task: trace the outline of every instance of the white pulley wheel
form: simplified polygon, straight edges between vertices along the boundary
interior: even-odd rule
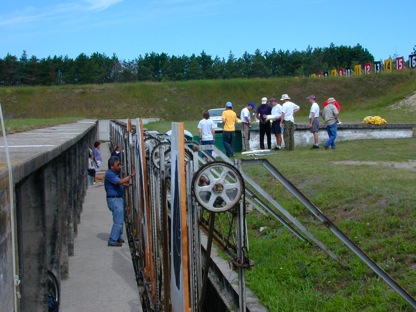
[[[192,183],[192,191],[198,203],[204,208],[212,212],[224,212],[234,207],[239,201],[244,191],[244,184],[242,176],[235,167],[225,162],[210,162],[201,167],[194,175]]]

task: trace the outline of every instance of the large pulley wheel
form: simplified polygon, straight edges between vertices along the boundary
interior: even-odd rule
[[[155,146],[157,146],[160,142],[157,138],[153,137],[148,137],[144,139],[145,151],[145,157],[148,158],[149,158]]]
[[[152,151],[151,156],[152,162],[155,167],[159,169],[160,167],[160,162],[163,156],[164,164],[170,166],[171,158],[171,150],[170,143],[166,142],[162,142],[155,146]]]
[[[224,162],[211,162],[202,166],[194,175],[192,183],[192,192],[198,203],[204,208],[212,212],[224,212],[234,207],[239,201],[244,191],[244,184],[242,176],[234,166]]]

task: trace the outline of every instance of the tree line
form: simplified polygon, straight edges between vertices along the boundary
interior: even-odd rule
[[[327,48],[313,48],[309,46],[303,51],[273,50],[269,52],[262,52],[258,49],[252,54],[245,52],[239,59],[230,52],[228,59],[210,56],[203,51],[199,55],[183,56],[170,56],[165,53],[148,53],[133,60],[119,60],[115,54],[111,57],[100,53],[93,53],[90,57],[83,53],[74,59],[68,57],[56,56],[39,59],[34,56],[29,57],[25,50],[19,60],[16,56],[8,54],[4,59],[0,59],[0,86],[42,85],[87,84],[118,83],[145,81],[159,82],[164,81],[178,81],[208,79],[255,78],[264,78],[288,76],[307,76],[313,73],[329,70],[333,68],[344,68],[375,61],[373,55],[359,44],[355,46],[336,46],[332,44]]]

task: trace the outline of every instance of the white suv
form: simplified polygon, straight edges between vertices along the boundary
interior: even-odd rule
[[[222,124],[222,112],[226,109],[224,108],[215,108],[213,109],[209,109],[208,111],[210,115],[210,119],[214,122],[216,128],[218,128],[218,124]]]

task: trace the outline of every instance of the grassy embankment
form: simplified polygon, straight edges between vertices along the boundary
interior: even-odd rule
[[[167,121],[148,126],[161,131],[169,129],[171,121],[185,121],[186,128],[194,129],[204,108],[221,107],[226,100],[233,101],[239,111],[249,99],[258,102],[263,95],[269,97],[287,93],[303,108],[297,118],[298,122],[306,121],[309,106],[304,98],[312,92],[321,100],[333,95],[342,104],[342,121],[360,122],[366,115],[379,115],[389,122],[415,122],[416,112],[410,109],[393,110],[388,106],[416,92],[415,72],[400,74],[347,78],[305,79],[287,78],[266,80],[198,81],[179,83],[55,87],[47,88],[0,88],[0,95],[5,115],[13,111],[15,118],[80,116],[95,118],[159,117]],[[292,152],[280,152],[266,157],[273,164],[348,236],[414,297],[416,297],[416,257],[415,196],[416,175],[414,169],[396,169],[393,164],[406,164],[410,160],[415,161],[416,139],[370,140],[339,142],[337,150],[330,151],[299,148]],[[349,270],[344,269],[325,253],[315,247],[304,244],[276,221],[253,212],[247,216],[250,242],[250,256],[257,265],[247,273],[247,284],[271,311],[414,311],[409,305],[369,269],[326,228],[319,223],[297,202],[262,168],[250,167],[244,170],[330,249],[349,265]],[[267,228],[260,232],[261,227]]]
[[[152,126],[163,131],[170,129],[171,121],[184,121],[186,126],[192,133],[196,128],[196,123],[201,117],[203,109],[222,107],[228,99],[234,103],[234,108],[238,113],[250,100],[259,103],[262,96],[279,98],[283,93],[288,93],[302,108],[297,117],[298,122],[306,121],[310,105],[304,98],[310,94],[315,94],[321,103],[330,96],[334,96],[342,104],[342,121],[361,121],[366,115],[379,115],[391,122],[413,122],[413,116],[406,114],[399,110],[392,110],[387,107],[416,91],[416,71],[408,71],[403,73],[396,73],[355,77],[304,78],[283,78],[269,79],[196,81],[178,82],[120,84],[38,87],[0,87],[0,98],[4,116],[13,116],[6,124],[12,129],[16,119],[49,119],[79,116],[83,118],[106,119],[143,117],[157,117],[164,121]]]

